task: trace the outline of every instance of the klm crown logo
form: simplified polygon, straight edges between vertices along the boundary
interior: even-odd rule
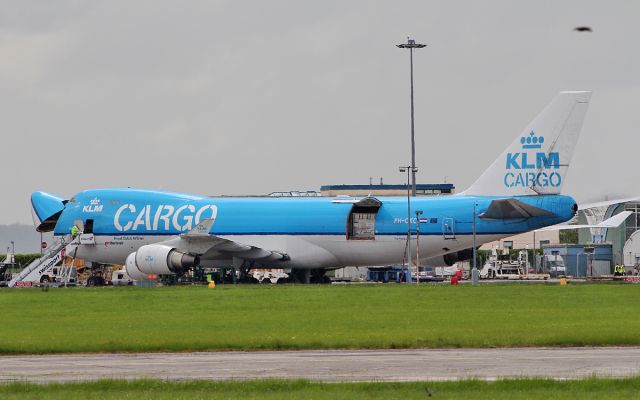
[[[90,205],[87,205],[83,206],[83,212],[90,213],[92,213],[101,212],[103,208],[103,205],[99,204],[102,202],[96,197],[90,200]]]
[[[543,143],[544,143],[544,137],[542,136],[539,137],[535,136],[535,134],[533,130],[531,130],[528,136],[524,136],[520,138],[520,141],[523,146],[521,146],[525,149],[539,149],[541,148]]]
[[[560,169],[560,156],[559,152],[550,150],[546,152],[542,150],[542,146],[545,141],[544,136],[536,136],[532,129],[529,134],[519,138],[522,146],[522,151],[507,152],[506,155],[505,173],[503,181],[505,187],[560,187],[562,180],[562,176],[558,170]],[[528,151],[531,149],[538,149],[538,151]]]

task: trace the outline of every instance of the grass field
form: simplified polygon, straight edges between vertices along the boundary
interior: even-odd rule
[[[640,397],[640,378],[624,379],[589,379],[573,381],[530,380],[526,379],[491,382],[475,381],[448,382],[368,383],[314,383],[307,381],[271,381],[221,382],[200,381],[182,382],[165,382],[156,380],[128,381],[100,381],[88,383],[51,384],[45,385],[17,383],[0,386],[0,398],[10,400],[33,399],[62,399],[67,400],[93,398],[108,399],[121,399],[126,398],[159,400],[168,399],[326,399],[334,400],[347,399],[476,399],[545,399],[636,399]]]
[[[640,345],[640,285],[591,285],[509,284],[503,285],[420,286],[390,285],[357,286],[315,285],[220,285],[214,289],[202,287],[54,289],[44,292],[38,289],[0,290],[0,307],[3,319],[0,325],[0,354],[25,353],[147,351],[306,349],[349,348],[410,348],[587,345]]]

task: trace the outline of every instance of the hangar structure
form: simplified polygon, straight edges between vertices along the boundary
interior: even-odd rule
[[[588,246],[594,244],[611,244],[612,254],[612,262],[615,264],[624,264],[628,271],[632,268],[640,266],[640,198],[622,203],[579,211],[577,224],[591,224],[600,222],[624,211],[631,211],[632,213],[618,228],[584,228],[578,230],[579,240],[579,244]]]

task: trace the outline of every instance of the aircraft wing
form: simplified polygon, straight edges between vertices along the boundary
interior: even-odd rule
[[[503,199],[497,199],[492,201],[486,211],[478,216],[481,218],[488,219],[517,219],[541,216],[549,216],[554,214],[551,212],[525,203],[513,198],[507,198]]]
[[[229,260],[235,258],[246,260],[259,260],[265,263],[276,261],[286,261],[290,257],[285,253],[276,249],[268,249],[251,244],[243,243],[218,236],[210,234],[209,231],[214,221],[213,219],[205,219],[190,231],[179,236],[158,244],[166,245],[191,254],[198,254],[204,260]]]
[[[602,207],[606,207],[617,204],[623,203],[640,201],[640,197],[635,197],[631,198],[626,198],[620,199],[610,200],[599,202],[580,204],[578,206],[578,210],[583,210],[593,208]]]
[[[556,225],[542,228],[535,231],[541,231],[564,230],[569,229],[592,228],[615,228],[621,225],[633,212],[629,211],[624,211],[598,224],[564,224]]]

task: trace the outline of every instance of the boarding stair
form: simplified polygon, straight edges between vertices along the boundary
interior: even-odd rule
[[[49,268],[54,266],[64,259],[66,255],[71,255],[74,259],[77,248],[80,243],[80,235],[72,239],[69,234],[60,238],[60,240],[40,257],[34,260],[9,282],[8,287],[13,287],[20,286],[19,282],[40,282],[40,275]],[[73,274],[69,267],[63,266],[61,272],[61,278],[66,278],[67,282],[60,282],[66,284]]]
[[[75,284],[77,281],[77,270],[75,266],[75,254],[73,254],[71,258],[68,262],[64,259],[62,264],[60,267],[58,274],[55,278],[56,283],[66,286],[70,284]],[[77,246],[74,251],[74,253],[77,252]]]

